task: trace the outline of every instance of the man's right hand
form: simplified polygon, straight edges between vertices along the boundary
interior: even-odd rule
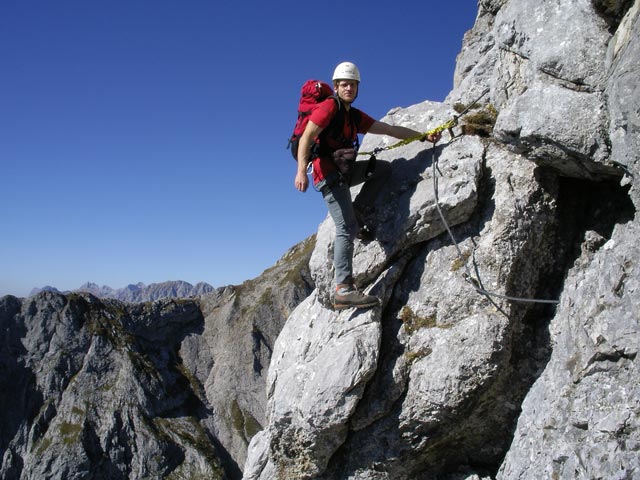
[[[306,172],[306,171],[302,172],[298,171],[295,178],[295,188],[301,192],[305,192],[307,190],[309,182]]]
[[[424,139],[434,144],[438,142],[441,138],[442,133],[438,130],[437,132],[429,134],[425,134],[425,135]]]
[[[298,146],[298,164],[297,173],[295,179],[295,188],[301,192],[305,192],[307,190],[309,182],[307,175],[307,168],[309,164],[313,159],[310,156],[311,148],[314,143],[316,138],[319,136],[323,129],[317,125],[311,120],[309,120],[301,137]]]

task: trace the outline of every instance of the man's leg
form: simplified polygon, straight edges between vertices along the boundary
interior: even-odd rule
[[[330,214],[335,224],[336,232],[334,247],[334,262],[336,283],[341,284],[352,283],[352,262],[354,242],[358,227],[358,223],[356,219],[351,199],[350,191],[348,185],[341,182],[336,182],[330,187],[325,187],[322,192]]]
[[[343,183],[337,183],[329,187],[325,187],[322,192],[336,228],[336,235],[334,243],[334,262],[336,286],[336,292],[334,298],[334,308],[339,309],[354,307],[358,308],[374,306],[379,304],[379,298],[363,294],[355,288],[352,273],[354,240],[358,229],[358,225],[352,203],[349,186]]]

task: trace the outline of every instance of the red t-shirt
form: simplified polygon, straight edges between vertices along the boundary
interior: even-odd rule
[[[315,185],[332,173],[336,172],[336,166],[331,157],[330,153],[324,153],[327,149],[331,149],[332,145],[323,145],[323,143],[329,143],[323,134],[335,116],[338,112],[338,103],[332,98],[328,98],[321,103],[310,115],[309,120],[323,129],[323,131],[320,136],[320,154],[312,160],[313,164],[313,181]],[[366,134],[376,120],[365,113],[353,107],[347,111],[343,112],[345,116],[342,134],[343,140],[346,140],[352,144],[356,139],[358,134]],[[343,145],[336,148],[344,147],[350,145]]]

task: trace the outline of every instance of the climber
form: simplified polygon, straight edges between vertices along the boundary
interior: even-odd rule
[[[379,304],[379,298],[360,292],[354,285],[352,268],[355,237],[365,241],[373,239],[374,229],[366,222],[371,218],[376,197],[390,174],[391,166],[389,162],[377,160],[372,173],[369,160],[352,162],[348,171],[340,170],[337,164],[339,155],[345,151],[354,158],[354,143],[357,150],[357,135],[368,133],[387,135],[400,139],[414,138],[422,133],[406,127],[392,125],[376,120],[352,106],[359,92],[360,72],[356,65],[350,62],[343,62],[336,67],[332,77],[335,96],[324,100],[311,114],[307,125],[300,139],[297,156],[298,165],[294,186],[303,193],[308,187],[307,167],[312,162],[312,179],[316,190],[321,192],[336,227],[333,264],[335,269],[334,309],[371,307]],[[352,201],[349,187],[365,182],[358,196]],[[426,136],[425,140],[435,143],[440,139],[440,132]]]

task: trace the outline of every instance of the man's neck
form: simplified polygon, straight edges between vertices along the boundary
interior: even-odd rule
[[[350,110],[351,106],[351,103],[349,102],[344,101],[342,98],[339,98],[341,104],[345,109],[346,111]]]

